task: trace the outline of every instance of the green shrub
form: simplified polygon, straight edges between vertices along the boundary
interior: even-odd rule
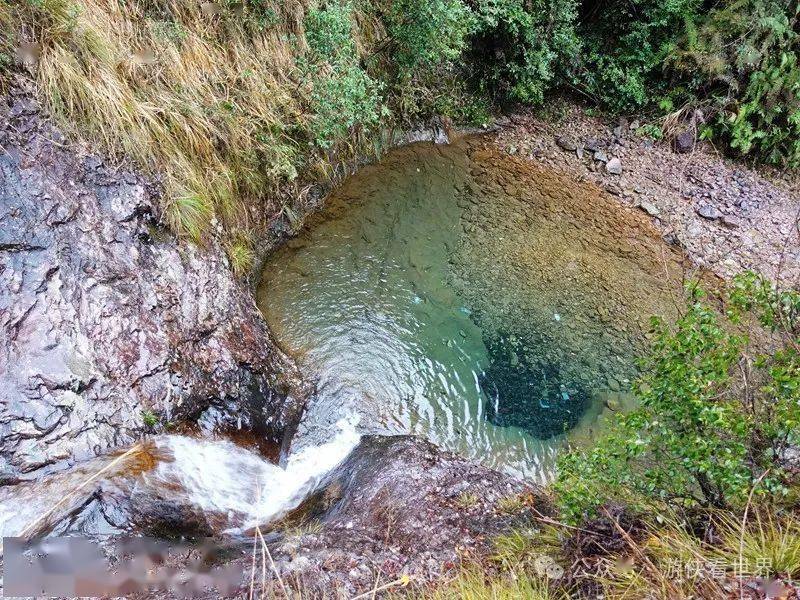
[[[580,45],[575,29],[577,10],[577,0],[478,0],[476,12],[478,23],[471,50],[471,64],[476,76],[478,86],[486,89],[497,99],[539,104],[543,101],[545,92],[566,76],[579,53]]]
[[[430,67],[458,59],[465,48],[467,38],[475,28],[475,18],[470,8],[460,0],[395,0],[389,3],[385,11],[381,13],[388,36],[387,49],[401,76],[410,74],[419,67]]]
[[[642,375],[634,387],[642,407],[618,418],[612,432],[589,451],[569,453],[560,461],[558,478],[554,485],[564,517],[576,522],[610,500],[620,500],[639,506],[682,508],[692,506],[734,507],[743,504],[755,485],[755,494],[780,494],[786,491],[785,474],[779,460],[788,448],[800,441],[800,292],[776,292],[766,281],[750,274],[736,279],[725,321],[702,300],[702,294],[694,287],[688,310],[671,329],[659,319],[654,319],[655,340],[650,353],[642,363]],[[777,345],[770,353],[752,354],[746,335],[734,332],[755,317],[772,330]]]
[[[800,72],[797,56],[800,47],[799,4],[782,0],[733,0],[708,4],[700,0],[617,0],[601,3],[596,0],[582,0],[577,27],[583,47],[578,66],[563,81],[568,82],[606,107],[618,112],[637,111],[666,99],[670,105],[700,107],[705,115],[703,136],[719,138],[733,153],[780,165],[796,167],[800,164]]]
[[[743,155],[755,155],[769,163],[778,165],[785,164],[793,168],[800,165],[800,68],[796,54],[783,53],[770,59],[760,70],[753,72],[743,97],[734,113],[722,113],[712,128],[728,138],[731,148]]]
[[[485,97],[500,102],[512,101],[540,104],[546,91],[557,84],[573,66],[580,46],[574,27],[578,0],[479,0],[472,2],[461,0],[436,0],[430,3],[419,0],[398,0],[387,5],[373,0],[369,7],[384,23],[388,39],[380,48],[391,63],[383,67],[394,74],[393,84],[403,114],[419,114],[432,110],[475,122],[486,118]]]
[[[654,101],[667,90],[667,84],[662,75],[664,63],[686,27],[697,19],[703,4],[702,0],[614,0],[607,2],[583,0],[579,30],[585,48],[580,67],[575,74],[575,83],[606,106],[619,111],[635,110]]]
[[[322,9],[312,9],[305,18],[306,36],[310,51],[307,60],[300,64],[305,76],[312,86],[311,107],[315,115],[311,128],[316,144],[322,148],[329,148],[338,139],[344,138],[355,128],[359,126],[368,130],[378,125],[382,117],[388,116],[381,98],[383,85],[369,76],[360,66],[355,41],[352,36],[353,22],[353,8],[351,2],[333,2]]]
[[[708,97],[712,115],[705,137],[718,136],[739,155],[751,156],[770,163],[797,167],[800,162],[800,68],[797,55],[800,48],[799,9],[779,0],[739,0],[722,5],[709,13],[706,19],[689,29],[667,64],[671,71],[686,82],[691,94]]]

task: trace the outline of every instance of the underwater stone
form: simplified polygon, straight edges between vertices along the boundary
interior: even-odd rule
[[[504,427],[515,426],[525,429],[534,437],[544,440],[562,434],[576,426],[589,404],[589,396],[582,388],[564,381],[557,363],[544,360],[533,360],[527,355],[521,358],[502,341],[487,344],[491,363],[480,378],[480,385],[487,397],[486,408],[486,418],[493,424]]]

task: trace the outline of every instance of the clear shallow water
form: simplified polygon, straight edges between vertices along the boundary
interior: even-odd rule
[[[663,290],[650,290],[638,274],[643,266],[610,248],[599,250],[615,263],[583,265],[590,283],[584,286],[567,272],[555,283],[547,275],[557,257],[594,253],[597,224],[554,236],[564,218],[562,207],[550,215],[529,203],[518,206],[520,199],[537,181],[503,172],[515,182],[508,190],[493,183],[497,170],[479,162],[469,141],[445,147],[422,144],[396,150],[378,164],[364,169],[344,184],[303,233],[271,257],[264,269],[258,303],[278,341],[298,359],[307,376],[319,384],[295,443],[299,447],[326,439],[333,424],[344,415],[358,414],[362,433],[421,434],[445,448],[520,475],[546,480],[554,457],[570,435],[592,436],[599,417],[628,400],[620,391],[632,374],[632,349],[641,332],[599,316],[596,299],[601,294],[612,305],[619,304],[614,293],[591,286],[595,280],[616,285],[643,286],[644,302],[617,306],[625,321],[637,325],[658,309]],[[518,245],[533,233],[546,251],[520,256]],[[613,226],[604,235],[620,238]]]
[[[623,390],[634,373],[633,358],[641,347],[649,314],[672,314],[681,286],[681,256],[663,243],[646,218],[593,189],[503,155],[489,143],[465,141],[445,147],[421,144],[399,150],[349,180],[301,235],[280,249],[265,266],[258,302],[276,336],[318,386],[284,468],[228,440],[164,435],[136,447],[124,461],[116,462],[122,451],[92,460],[39,481],[0,488],[0,535],[40,532],[116,533],[142,510],[163,505],[205,514],[215,530],[233,533],[279,518],[298,504],[356,446],[362,433],[421,434],[443,447],[519,475],[544,480],[552,473],[553,459],[565,445],[593,439],[611,414],[631,402]],[[101,499],[102,511],[92,508],[92,497]],[[104,523],[105,514],[115,514],[122,519]]]

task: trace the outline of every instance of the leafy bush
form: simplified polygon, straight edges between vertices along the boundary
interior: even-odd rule
[[[766,281],[751,274],[736,278],[726,322],[702,300],[702,293],[694,287],[689,307],[673,328],[654,318],[655,339],[650,354],[642,363],[642,375],[634,387],[642,407],[619,418],[610,434],[589,451],[569,453],[561,460],[555,487],[564,516],[575,522],[612,499],[624,500],[636,506],[670,506],[680,508],[695,506],[731,507],[744,503],[753,488],[756,494],[780,494],[785,492],[786,475],[781,461],[787,450],[800,441],[800,292],[776,292]],[[754,317],[771,330],[776,346],[768,353],[752,354],[746,334],[735,332]]]
[[[711,11],[705,19],[690,26],[667,65],[688,89],[681,100],[692,100],[692,95],[708,98],[713,117],[705,133],[706,137],[719,135],[737,154],[756,157],[774,164],[800,165],[800,67],[797,56],[800,49],[799,8],[781,0],[738,0]]]
[[[706,114],[704,137],[719,137],[734,153],[796,168],[800,163],[800,89],[798,5],[784,0],[734,0],[709,4],[701,0],[614,0],[610,2],[582,0],[577,28],[583,47],[580,63],[568,79],[576,87],[614,111],[636,111],[665,100],[667,105],[701,107]]]
[[[336,140],[344,137],[357,125],[368,129],[377,125],[386,113],[381,101],[382,84],[372,79],[359,65],[355,41],[352,36],[353,20],[353,8],[351,3],[342,1],[330,4],[324,8],[311,10],[305,18],[306,37],[310,50],[308,60],[301,66],[312,85],[311,104],[315,114],[312,129],[317,146],[328,149]]]
[[[581,66],[575,74],[575,83],[604,104],[618,111],[635,110],[653,101],[665,91],[667,82],[662,77],[663,65],[687,24],[695,22],[703,4],[702,0],[614,0],[610,2],[584,0],[581,10],[579,32],[586,48]]]
[[[577,10],[577,0],[478,0],[476,12],[478,23],[471,50],[471,64],[477,76],[477,84],[489,90],[496,99],[539,104],[543,101],[545,92],[558,82],[557,76],[565,77],[581,48],[575,29]]]
[[[574,24],[577,13],[577,0],[479,0],[468,2],[464,0],[398,0],[381,9],[383,3],[372,1],[369,8],[382,19],[389,39],[379,48],[392,62],[384,68],[395,74],[393,83],[403,113],[417,114],[429,110],[435,110],[477,122],[486,116],[483,99],[489,97],[496,101],[515,101],[538,104],[543,101],[545,92],[557,83],[568,70],[579,50]],[[460,106],[468,106],[469,110],[458,110]]]
[[[387,9],[381,13],[388,36],[388,43],[386,47],[401,75],[408,75],[419,67],[430,67],[458,59],[465,48],[467,38],[475,28],[475,18],[470,8],[460,0],[395,0],[387,4]]]

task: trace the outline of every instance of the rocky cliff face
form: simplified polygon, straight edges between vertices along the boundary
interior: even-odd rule
[[[0,103],[0,483],[9,483],[51,471],[135,439],[149,427],[143,414],[151,410],[163,423],[198,419],[202,426],[245,426],[279,443],[299,417],[306,393],[293,363],[275,347],[247,289],[232,276],[220,247],[212,241],[203,248],[176,240],[158,225],[154,191],[142,177],[68,143],[42,118],[30,95],[18,90]]]

